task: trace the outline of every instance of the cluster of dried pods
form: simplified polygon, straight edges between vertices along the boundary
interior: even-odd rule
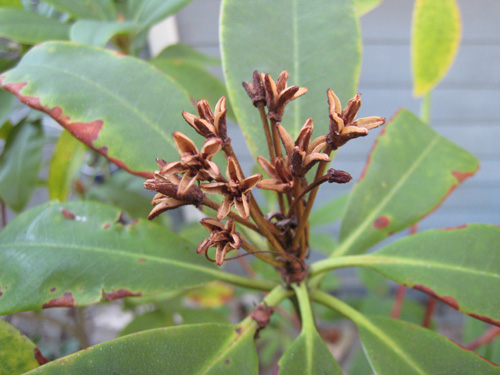
[[[307,256],[309,235],[308,220],[319,186],[324,182],[346,183],[352,179],[348,172],[332,169],[325,172],[331,153],[352,139],[367,135],[369,130],[384,124],[385,118],[379,117],[355,118],[361,104],[359,93],[342,110],[340,101],[331,89],[327,90],[330,123],[328,134],[312,139],[313,119],[306,120],[295,142],[281,123],[286,105],[309,90],[296,86],[287,87],[288,73],[283,71],[276,82],[269,75],[254,71],[252,84],[244,81],[243,85],[254,105],[259,111],[269,151],[269,159],[259,156],[257,161],[270,178],[262,179],[261,173],[245,177],[227,134],[225,97],[220,98],[213,112],[206,100],[197,103],[198,116],[185,112],[183,116],[187,123],[206,139],[200,151],[191,139],[179,132],[172,134],[180,156],[180,161],[167,162],[162,159],[157,159],[160,170],[154,172],[154,178],[144,182],[147,189],[157,192],[152,202],[155,206],[148,218],[153,219],[165,211],[185,205],[194,205],[200,208],[207,207],[217,211],[216,218],[205,218],[200,221],[210,234],[197,248],[197,253],[204,253],[208,259],[221,265],[229,251],[241,248],[278,268],[286,281],[295,281],[305,276],[305,266],[303,259]],[[276,191],[280,211],[263,214],[252,193],[254,187]],[[267,240],[268,249],[259,249],[236,231],[236,223],[258,233]],[[221,173],[219,167],[212,159],[221,150],[227,158],[226,178]],[[209,194],[218,194],[223,196],[221,204],[208,198]],[[308,182],[306,175],[317,165],[313,180]],[[215,247],[215,259],[209,258],[208,251],[209,247]]]

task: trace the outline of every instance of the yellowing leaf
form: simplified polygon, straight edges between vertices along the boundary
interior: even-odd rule
[[[412,70],[414,85],[414,95],[420,96],[426,93],[439,83],[450,67],[458,50],[461,31],[461,26],[459,9],[455,0],[416,0],[413,16],[412,35]]]

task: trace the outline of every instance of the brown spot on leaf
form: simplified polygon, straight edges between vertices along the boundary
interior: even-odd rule
[[[126,289],[120,289],[115,291],[111,291],[106,294],[105,300],[110,301],[126,297],[137,297],[142,296],[142,293],[134,293]]]
[[[440,296],[436,294],[433,290],[426,286],[419,284],[417,284],[413,286],[414,289],[419,290],[434,297],[448,305],[458,310],[460,310],[459,304],[458,303],[454,297],[448,296]]]
[[[145,258],[138,258],[137,261],[139,263],[143,263],[147,261]]]
[[[229,365],[231,363],[230,360],[231,359],[226,359],[225,362],[226,365]]]
[[[43,355],[39,349],[37,348],[35,348],[34,351],[34,357],[36,361],[37,361],[40,366],[45,364],[49,362],[49,360],[45,357]]]
[[[451,171],[452,175],[457,179],[458,184],[462,183],[463,181],[472,176],[476,173],[477,170],[476,170],[472,172],[471,172]]]
[[[109,229],[111,227],[111,223],[106,223],[105,225],[104,223],[103,229]]]
[[[4,293],[0,288],[0,297],[2,297]]]
[[[51,293],[55,292],[57,289],[56,287],[52,287],[50,290]]]
[[[241,334],[242,330],[242,328],[240,327],[236,327],[235,331],[237,334]]]
[[[390,223],[390,219],[386,216],[381,216],[376,219],[375,220],[373,224],[375,228],[380,230],[386,228]]]
[[[61,211],[61,212],[64,217],[65,218],[69,220],[74,220],[76,217],[76,215],[68,210],[63,208]]]
[[[62,297],[60,297],[52,299],[48,302],[43,305],[42,308],[65,307],[74,307],[75,305],[75,300],[72,294],[73,293],[69,291],[64,293]]]
[[[138,171],[132,171],[124,162],[109,156],[108,155],[108,148],[104,146],[99,148],[95,147],[94,143],[103,127],[104,123],[102,120],[96,120],[89,122],[72,122],[71,118],[65,115],[60,107],[48,108],[41,104],[40,98],[21,95],[22,90],[29,82],[8,83],[3,85],[3,80],[6,76],[0,76],[0,86],[17,96],[20,101],[33,108],[46,113],[49,115],[78,139],[104,156],[119,167],[132,174],[140,176],[149,179],[153,178],[152,172]]]

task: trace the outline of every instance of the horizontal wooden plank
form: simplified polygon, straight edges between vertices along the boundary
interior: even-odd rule
[[[455,89],[466,88],[483,89],[500,88],[500,70],[495,62],[500,60],[500,44],[494,46],[476,45],[462,45],[454,63],[444,79],[438,87]],[[365,45],[363,51],[363,61],[360,82],[361,86],[372,88],[390,87],[399,88],[411,88],[412,82],[410,67],[410,45],[398,45],[382,44],[380,45]]]

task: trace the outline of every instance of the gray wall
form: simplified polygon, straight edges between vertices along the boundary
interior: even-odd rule
[[[476,176],[464,182],[437,211],[422,221],[421,228],[456,226],[468,222],[500,223],[500,104],[500,2],[496,0],[459,0],[463,25],[461,46],[455,62],[446,78],[433,92],[431,125],[440,133],[480,158],[481,167]],[[405,107],[418,114],[421,102],[413,98],[410,68],[410,26],[413,0],[384,0],[380,6],[362,18],[361,22],[364,44],[362,69],[359,90],[363,95],[363,105],[359,115],[378,115],[390,118],[398,108]],[[218,21],[220,0],[195,0],[183,10],[177,16],[180,40],[196,47],[201,51],[211,55],[219,55],[218,32]],[[372,135],[348,144],[337,155],[333,167],[350,171],[354,179],[358,178],[375,137]],[[328,199],[334,194],[347,191],[348,187],[324,187],[321,198]],[[232,137],[237,149],[246,149],[243,138],[236,129],[232,129]],[[251,160],[248,151],[244,158],[249,164]],[[222,77],[220,69],[217,74]]]

